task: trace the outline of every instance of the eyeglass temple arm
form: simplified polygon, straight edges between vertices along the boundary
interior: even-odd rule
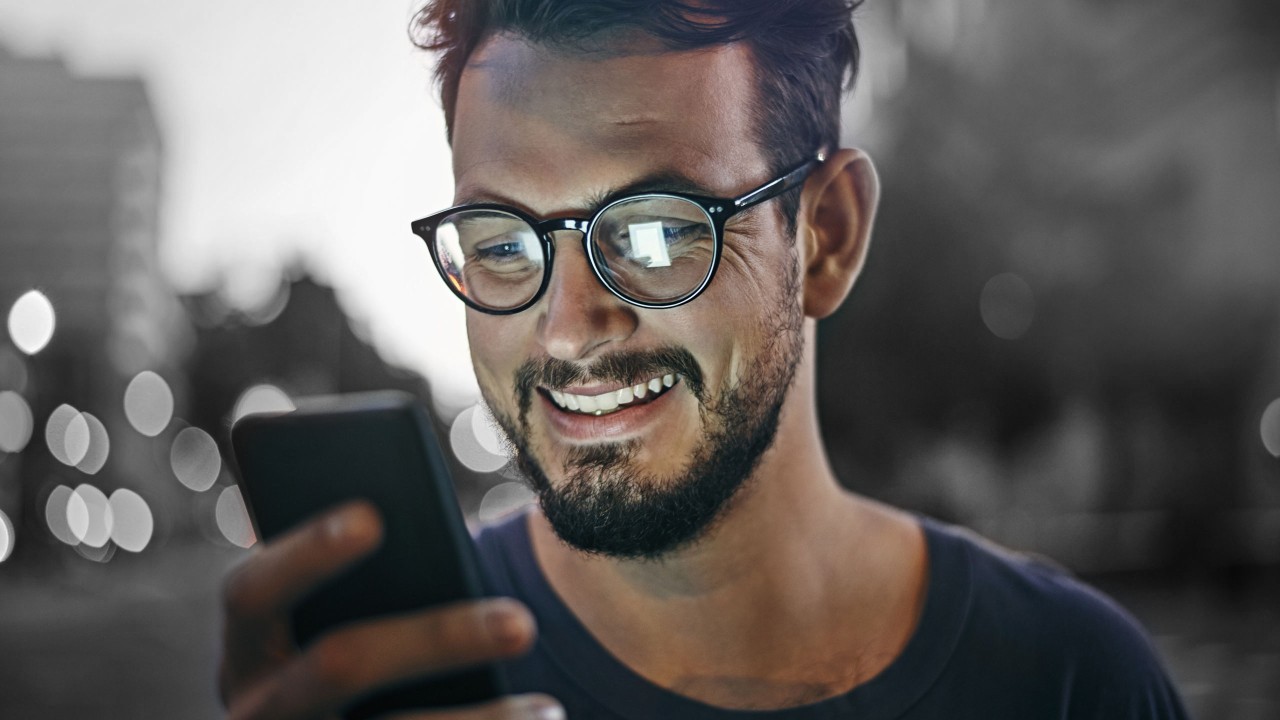
[[[777,196],[801,184],[816,167],[826,160],[826,148],[820,148],[813,159],[805,162],[781,177],[774,180],[732,201],[736,209],[743,210]]]

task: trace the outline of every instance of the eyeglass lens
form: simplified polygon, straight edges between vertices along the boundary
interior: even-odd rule
[[[716,246],[712,220],[697,203],[671,196],[645,196],[621,200],[605,208],[593,221],[587,243],[592,261],[606,285],[623,296],[643,303],[661,304],[681,300],[704,285],[714,262]],[[530,301],[542,285],[546,262],[537,232],[519,216],[496,210],[462,210],[441,220],[435,234],[437,255],[446,276],[455,289],[477,305],[496,310],[512,309]]]

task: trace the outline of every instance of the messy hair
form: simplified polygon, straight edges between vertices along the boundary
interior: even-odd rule
[[[486,39],[498,33],[512,33],[539,44],[569,51],[591,48],[591,41],[627,31],[648,35],[675,52],[742,41],[750,47],[756,64],[758,81],[753,117],[757,142],[777,175],[824,147],[834,149],[839,143],[841,93],[852,86],[858,70],[859,48],[851,16],[863,0],[431,0],[413,16],[410,32],[416,46],[439,53],[436,72],[450,140],[460,78],[471,54]],[[783,195],[781,210],[788,227],[793,228],[800,198],[794,192]]]

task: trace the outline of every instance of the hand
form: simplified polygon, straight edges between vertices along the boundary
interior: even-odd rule
[[[537,634],[531,613],[519,602],[502,598],[464,602],[407,615],[381,618],[343,627],[319,637],[300,653],[290,640],[288,615],[291,606],[312,588],[375,549],[382,538],[382,524],[374,508],[365,502],[350,503],[308,522],[260,548],[229,575],[224,588],[224,646],[219,681],[221,695],[231,720],[293,720],[329,718],[363,692],[390,682],[518,655],[528,650]],[[404,714],[396,718],[486,720],[502,718],[563,719],[563,710],[549,696],[512,696],[481,705]]]

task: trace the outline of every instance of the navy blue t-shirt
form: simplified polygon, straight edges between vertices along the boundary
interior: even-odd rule
[[[696,701],[660,687],[631,670],[601,646],[553,591],[535,560],[524,514],[482,530],[477,540],[486,581],[492,594],[518,598],[533,610],[540,635],[531,653],[506,665],[512,692],[544,692],[559,699],[571,720],[606,718],[681,720],[810,720],[841,718],[868,720],[945,720],[1157,719],[1188,717],[1139,624],[1113,602],[1054,567],[994,547],[965,530],[923,519],[929,562],[927,595],[919,624],[902,653],[881,673],[843,695],[786,710],[758,711],[727,710]]]

